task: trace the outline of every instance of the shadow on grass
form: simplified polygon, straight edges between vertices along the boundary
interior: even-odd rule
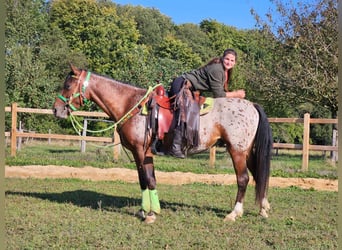
[[[66,149],[48,149],[48,152],[51,153],[55,154],[58,153],[78,153],[81,151],[78,149],[70,149],[64,148]]]
[[[132,197],[115,196],[107,195],[92,191],[77,190],[58,193],[50,193],[28,192],[20,192],[6,191],[4,195],[13,195],[18,196],[38,198],[43,200],[47,200],[53,202],[57,202],[63,204],[68,203],[77,206],[82,207],[86,207],[91,208],[95,210],[99,210],[99,209],[107,211],[125,213],[129,215],[136,215],[126,210],[121,210],[122,208],[134,206],[139,206],[141,203],[141,199],[131,198]],[[197,212],[199,215],[203,213],[203,210],[207,211],[212,212],[218,216],[224,218],[228,211],[212,207],[202,207],[194,205],[190,205],[182,203],[176,203],[172,202],[160,201],[161,207],[163,209],[168,209],[174,212],[176,212],[185,208],[187,209],[191,209]]]

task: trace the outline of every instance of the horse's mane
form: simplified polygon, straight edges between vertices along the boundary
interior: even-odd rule
[[[116,84],[128,86],[136,89],[143,90],[147,90],[141,87],[137,86],[135,86],[137,85],[130,82],[119,80],[113,78],[107,75],[102,74],[91,71],[91,73],[96,75],[97,76],[105,79]]]

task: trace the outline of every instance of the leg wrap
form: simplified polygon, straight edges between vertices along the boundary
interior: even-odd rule
[[[142,199],[141,208],[146,212],[150,212],[151,208],[150,195],[150,190],[148,189],[144,189],[146,190],[142,190]]]
[[[161,209],[160,206],[160,204],[158,196],[157,190],[149,190],[149,194],[151,202],[151,211],[157,213],[155,214],[159,214]]]

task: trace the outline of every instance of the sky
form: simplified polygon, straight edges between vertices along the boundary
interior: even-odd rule
[[[121,5],[130,4],[135,6],[138,5],[146,7],[158,9],[161,13],[171,18],[175,24],[191,23],[198,24],[205,19],[212,19],[229,26],[232,26],[238,29],[251,29],[255,28],[256,22],[250,11],[252,7],[262,19],[265,19],[265,13],[274,8],[270,1],[270,0],[198,0],[111,0],[114,2]]]

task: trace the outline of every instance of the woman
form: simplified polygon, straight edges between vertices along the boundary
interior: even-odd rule
[[[222,97],[237,98],[245,98],[245,91],[241,89],[239,90],[228,92],[228,84],[231,78],[233,69],[236,63],[237,58],[237,54],[235,50],[231,49],[226,49],[224,52],[222,57],[215,58],[211,60],[208,64],[200,68],[190,72],[186,73],[179,77],[175,79],[171,84],[171,88],[168,96],[176,95],[180,90],[183,84],[184,80],[188,80],[191,82],[193,90],[205,91],[209,91],[213,93],[214,98]]]
[[[196,91],[205,92],[205,91],[212,92],[214,98],[226,97],[231,98],[245,98],[245,91],[241,89],[234,91],[228,91],[228,85],[232,75],[233,67],[235,66],[237,58],[237,54],[235,50],[231,49],[226,49],[221,57],[216,58],[212,59],[209,63],[204,66],[200,68],[184,74],[182,76],[175,78],[171,85],[169,93],[169,97],[173,96],[179,93],[185,81],[188,80],[192,86],[192,90]],[[181,152],[182,135],[180,126],[176,126],[174,130],[174,136],[172,145],[171,149],[169,153],[174,156],[179,158],[183,158],[185,157],[182,151]]]

